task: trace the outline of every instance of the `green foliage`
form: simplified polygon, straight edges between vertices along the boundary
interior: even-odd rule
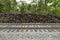
[[[0,4],[0,11],[1,13],[3,9],[3,5],[1,4]]]
[[[21,4],[18,5],[18,3],[16,2],[16,0],[0,0],[0,13],[7,13],[7,12],[18,13],[19,11],[20,13],[37,13],[38,14],[38,13],[41,13],[41,14],[48,14],[48,13],[52,13],[52,14],[60,15],[60,0],[46,0],[44,1],[44,0],[32,0],[31,3],[29,4],[26,2],[25,1],[20,1]],[[50,4],[48,5],[48,4]],[[17,8],[17,7],[19,7]],[[19,8],[19,9],[18,9]]]
[[[60,15],[60,7],[55,8],[52,12],[54,13],[52,14]]]
[[[15,12],[17,9],[16,4],[17,6],[16,0],[0,0],[0,13],[3,12],[4,13],[11,12]]]

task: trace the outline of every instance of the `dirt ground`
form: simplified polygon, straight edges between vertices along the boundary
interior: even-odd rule
[[[45,15],[41,14],[21,14],[23,13],[15,14],[10,13],[6,14],[0,13],[0,23],[60,23],[60,16],[57,16],[53,14],[49,14]]]

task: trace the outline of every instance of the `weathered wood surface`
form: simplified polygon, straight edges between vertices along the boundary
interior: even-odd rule
[[[8,32],[10,33],[6,32],[0,32],[0,40],[60,40],[60,32]]]
[[[60,40],[60,23],[0,23],[0,40]]]
[[[60,40],[60,29],[0,29],[0,40]]]
[[[48,29],[46,28],[51,29],[51,28],[54,29],[52,28],[56,29],[60,29],[60,23],[0,23],[0,28],[7,28],[5,29],[10,28],[11,28],[15,29],[13,28],[17,29],[15,28],[19,29],[23,28],[24,29],[28,29],[26,28],[30,29],[34,29],[32,28],[39,29]]]
[[[0,29],[0,32],[8,32],[6,33],[13,32],[60,32],[60,29]]]

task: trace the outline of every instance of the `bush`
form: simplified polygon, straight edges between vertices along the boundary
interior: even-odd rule
[[[19,4],[15,1],[17,0],[0,0],[0,13],[19,13],[17,12],[24,13],[35,13],[33,14],[37,13],[36,14],[42,13],[40,14],[46,14],[50,13],[58,15],[60,15],[60,0],[48,0],[42,1],[44,0],[38,0],[38,3],[36,0],[32,0],[30,4],[28,4],[28,3],[24,1],[20,1],[21,4],[17,5]],[[49,4],[51,5],[48,5]],[[53,8],[54,8],[54,9],[53,10]]]
[[[58,7],[53,10],[52,11],[53,14],[60,15],[60,7]]]

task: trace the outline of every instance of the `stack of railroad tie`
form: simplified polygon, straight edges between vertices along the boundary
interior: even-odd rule
[[[6,31],[7,32],[29,32],[27,31],[34,32],[60,32],[60,24],[58,23],[5,23],[3,24],[4,23],[0,24],[0,33],[1,31],[4,32]]]
[[[6,37],[5,39],[8,38],[8,35],[10,37],[11,36],[13,40],[17,40],[18,38],[20,38],[19,40],[21,39],[22,40],[24,38],[24,40],[31,39],[32,40],[33,39],[33,40],[40,40],[41,39],[41,40],[47,40],[50,39],[50,40],[60,40],[60,23],[4,23],[4,24],[2,23],[0,24],[0,36],[4,35],[4,37]],[[13,39],[13,38],[16,38],[16,39]],[[13,36],[11,36],[12,34]],[[16,38],[16,36],[18,37]],[[15,35],[17,35],[15,36]],[[37,37],[35,38],[35,37]],[[2,38],[2,39],[4,39]],[[28,38],[26,39],[26,38]],[[7,36],[7,37],[6,37]],[[23,38],[22,37],[23,37]],[[11,38],[10,38],[11,39]]]

